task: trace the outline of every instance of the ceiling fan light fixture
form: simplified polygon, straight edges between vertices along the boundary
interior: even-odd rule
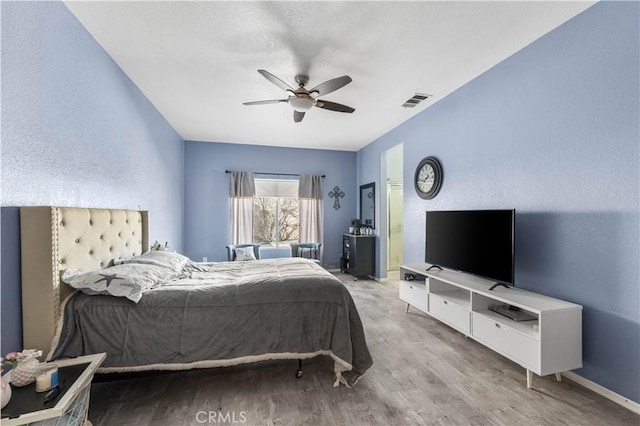
[[[309,110],[313,107],[315,102],[313,99],[306,97],[294,97],[288,102],[294,110],[301,112],[305,112]]]
[[[257,71],[269,81],[281,89],[285,90],[288,94],[287,99],[280,99],[246,102],[242,103],[245,105],[260,105],[284,102],[289,104],[294,111],[294,122],[299,123],[304,117],[306,112],[315,107],[330,111],[346,113],[352,113],[356,110],[351,107],[337,103],[325,100],[317,99],[317,97],[330,93],[343,87],[352,81],[351,77],[346,75],[326,81],[309,90],[304,87],[309,80],[308,76],[304,75],[297,75],[295,79],[299,85],[298,89],[294,90],[287,84],[277,77],[265,70],[261,69]]]

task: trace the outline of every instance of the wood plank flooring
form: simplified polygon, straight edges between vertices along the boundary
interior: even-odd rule
[[[303,362],[304,375],[300,380],[295,378],[297,361],[272,361],[226,368],[128,376],[102,376],[92,386],[89,418],[95,426],[234,424],[261,425],[601,425],[640,425],[640,416],[568,380],[558,383],[553,376],[543,377],[534,376],[534,390],[526,389],[526,370],[413,308],[405,314],[405,304],[398,299],[397,283],[365,280],[354,281],[350,276],[336,273],[352,294],[362,319],[374,364],[354,388],[333,388],[332,361],[326,356]]]

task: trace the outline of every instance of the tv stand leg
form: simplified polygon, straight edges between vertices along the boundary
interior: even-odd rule
[[[410,307],[409,303],[406,304],[406,308],[405,312],[408,313],[409,311],[409,305]]]
[[[526,371],[527,381],[527,387],[528,389],[532,389],[533,377],[533,372],[527,369]]]
[[[508,289],[510,287],[507,284],[499,282],[497,282],[489,288],[490,291],[495,289],[496,287],[501,286],[502,286]]]
[[[561,373],[555,373],[555,377],[557,382],[562,382],[562,377]]]

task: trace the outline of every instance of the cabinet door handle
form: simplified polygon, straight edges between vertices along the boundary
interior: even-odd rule
[[[448,303],[445,299],[443,302],[446,306]]]

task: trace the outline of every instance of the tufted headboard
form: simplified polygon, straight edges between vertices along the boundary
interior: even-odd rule
[[[74,290],[60,281],[62,271],[68,268],[85,272],[107,267],[114,259],[142,254],[148,250],[148,212],[144,211],[59,207],[22,207],[20,211],[21,237],[23,348],[41,349],[45,357],[49,350],[60,312],[60,303]]]

